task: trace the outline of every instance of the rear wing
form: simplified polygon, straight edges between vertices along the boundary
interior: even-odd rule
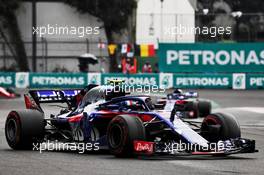
[[[34,100],[38,103],[53,103],[69,101],[71,102],[75,96],[79,94],[81,91],[81,89],[71,89],[67,90],[30,90],[29,93]]]
[[[89,85],[85,87],[82,89],[61,89],[43,90],[29,90],[29,93],[34,100],[37,104],[42,103],[50,103],[65,102],[69,102],[71,103],[79,100],[81,99],[75,99],[79,96],[83,96],[91,89],[97,86],[99,86],[95,84],[89,84]]]
[[[190,98],[198,98],[199,97],[198,92],[194,92],[190,91],[191,92],[185,92],[184,95],[185,97]]]
[[[189,91],[191,92],[180,93],[176,93],[168,94],[167,97],[169,99],[178,100],[182,100],[192,98],[198,98],[199,96],[198,92],[193,92]]]

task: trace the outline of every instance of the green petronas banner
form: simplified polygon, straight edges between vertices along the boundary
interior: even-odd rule
[[[246,88],[249,89],[264,89],[264,74],[247,74],[246,79]]]
[[[201,88],[210,89],[257,89],[264,89],[264,73],[199,73],[174,73],[132,74],[108,73],[40,73],[18,72],[17,73],[11,72],[0,72],[0,87],[32,88],[82,88],[90,84],[108,84],[109,80],[117,79],[124,80],[125,84],[131,87],[141,86],[142,87],[152,87],[164,89],[177,88],[182,88],[197,89]]]
[[[5,87],[14,87],[15,85],[15,73],[11,72],[0,72],[0,86]]]
[[[192,73],[196,73],[200,72],[205,73],[239,73],[264,72],[264,43],[203,43],[177,44],[159,43],[159,68],[161,72],[180,73],[187,72]]]
[[[159,74],[120,74],[108,73],[110,74],[104,73],[106,74],[102,74],[101,80],[101,84],[107,84],[109,80],[117,79],[124,80],[125,82],[125,84],[132,86],[138,86],[136,85],[143,86],[159,86]]]
[[[30,73],[29,78],[29,83],[31,88],[52,88],[56,87],[63,88],[81,88],[87,85],[87,74],[79,73]]]
[[[232,74],[174,74],[173,79],[173,87],[184,88],[216,88],[221,89],[232,88]]]

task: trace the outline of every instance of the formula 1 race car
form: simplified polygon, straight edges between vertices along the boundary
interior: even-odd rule
[[[241,138],[240,128],[236,120],[232,115],[220,113],[210,114],[200,124],[187,121],[175,116],[174,121],[170,120],[170,113],[163,110],[155,110],[150,97],[143,95],[128,95],[121,90],[116,91],[116,88],[112,86],[101,86],[91,85],[82,90],[33,90],[29,91],[29,95],[25,95],[26,110],[19,111],[14,110],[9,113],[6,120],[5,129],[6,140],[10,147],[14,149],[34,149],[39,144],[49,141],[67,143],[79,143],[92,144],[92,148],[107,149],[113,154],[118,157],[123,157],[139,155],[143,156],[166,155],[226,155],[238,153],[251,153],[256,152],[255,147],[255,141]],[[57,114],[51,114],[50,117],[46,116],[40,104],[44,103],[67,103],[67,108],[62,110]]]
[[[0,97],[9,98],[13,98],[20,97],[20,94],[16,93],[12,88],[6,88],[0,87]]]
[[[175,89],[173,93],[169,93],[166,98],[163,98],[159,99],[155,105],[157,108],[166,110],[167,111],[171,111],[171,117],[175,117],[174,116],[176,113],[178,117],[185,118],[192,118],[205,117],[211,113],[212,106],[210,101],[206,100],[202,100],[198,98],[198,92],[191,92],[193,91],[188,92],[184,92],[180,89]]]

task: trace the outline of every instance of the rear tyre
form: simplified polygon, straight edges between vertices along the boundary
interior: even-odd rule
[[[133,151],[134,153],[133,146],[133,142],[136,140],[145,140],[145,129],[142,122],[138,117],[126,115],[121,115],[112,119],[108,126],[107,133],[107,135],[108,145],[111,153],[118,157],[129,157],[133,156]]]
[[[198,103],[199,117],[204,117],[208,116],[211,112],[211,107],[212,109],[211,102],[207,101],[199,101]]]
[[[8,145],[12,148],[16,150],[31,149],[33,148],[33,143],[35,143],[43,138],[45,125],[44,118],[43,114],[38,111],[34,110],[25,110],[21,111],[12,111],[8,114],[5,125],[5,134]]]
[[[198,118],[199,114],[198,103],[197,101],[191,101],[186,104],[186,109],[185,110],[193,113],[192,114],[191,116],[189,113],[189,118]]]
[[[234,116],[230,114],[216,113],[215,114],[211,114],[206,117],[205,118],[202,123],[201,130],[201,135],[210,142],[217,142],[220,140],[224,141],[225,140],[239,138],[241,137],[241,134],[240,127]]]

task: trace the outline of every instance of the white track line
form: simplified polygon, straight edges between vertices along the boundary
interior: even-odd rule
[[[241,110],[251,112],[257,113],[264,114],[264,107],[235,107],[233,108],[227,108],[225,109],[237,110]]]

